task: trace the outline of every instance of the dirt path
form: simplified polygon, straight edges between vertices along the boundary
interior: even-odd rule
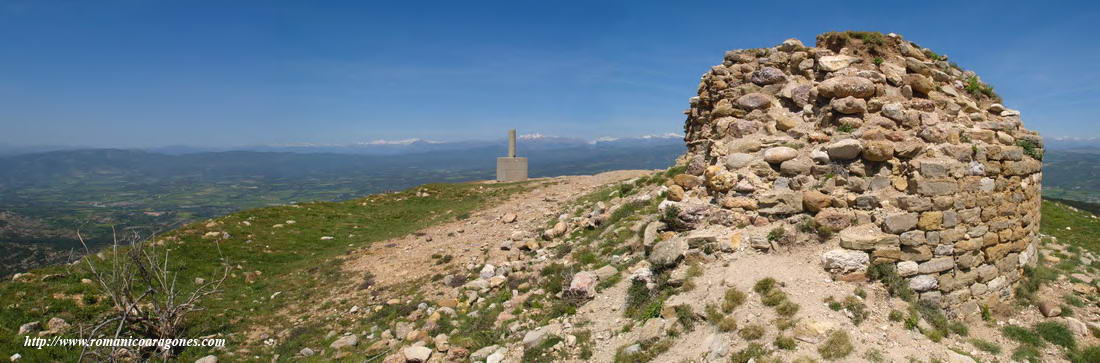
[[[370,248],[351,256],[344,266],[347,272],[358,274],[369,271],[376,276],[376,283],[382,287],[444,272],[447,265],[436,265],[431,255],[443,256],[450,255],[458,266],[464,267],[471,263],[479,267],[485,263],[498,263],[506,259],[510,254],[499,249],[501,243],[515,236],[521,239],[535,238],[548,219],[557,213],[570,202],[604,185],[642,176],[654,172],[646,170],[619,170],[588,176],[567,176],[537,179],[534,188],[500,203],[496,206],[477,211],[467,219],[433,226],[409,235],[373,244]],[[502,219],[507,214],[515,214],[515,222],[505,223]]]

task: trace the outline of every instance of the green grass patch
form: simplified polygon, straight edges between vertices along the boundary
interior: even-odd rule
[[[1100,345],[1093,345],[1077,351],[1068,352],[1067,357],[1072,363],[1093,363],[1100,362]]]
[[[1016,348],[1011,356],[1012,360],[1031,363],[1041,363],[1041,353],[1037,347],[1030,345],[1022,344]]]
[[[323,341],[324,330],[305,326],[298,330],[284,314],[296,315],[319,306],[310,303],[328,295],[332,288],[344,286],[352,291],[364,281],[347,278],[342,270],[344,256],[354,249],[370,247],[373,243],[407,235],[428,226],[455,220],[456,216],[469,213],[528,188],[526,183],[502,184],[430,184],[394,193],[381,194],[340,202],[313,202],[245,210],[217,218],[193,223],[153,237],[165,243],[156,252],[167,252],[172,259],[169,267],[177,277],[177,288],[187,291],[194,288],[193,280],[199,276],[211,282],[220,267],[218,263],[223,257],[233,266],[242,266],[221,287],[222,292],[200,303],[206,309],[191,315],[181,336],[193,337],[215,335],[228,337],[227,345],[267,361],[275,355],[292,356],[302,348]],[[42,321],[64,314],[73,325],[86,324],[104,315],[109,309],[95,287],[79,282],[91,276],[83,265],[47,267],[32,271],[35,275],[60,274],[62,278],[45,282],[0,282],[0,330],[10,338],[0,339],[0,351],[21,352],[25,361],[73,361],[80,351],[63,349],[24,349],[21,337],[16,337],[17,326],[32,321]],[[273,331],[286,330],[295,332],[293,338],[282,342],[274,349],[247,340],[244,332],[258,326],[270,327]],[[176,359],[191,362],[214,351],[206,348],[187,348]],[[344,323],[349,330],[368,329],[379,321],[349,321]],[[206,232],[225,232],[230,236],[217,242],[202,237]],[[408,288],[411,293],[424,281],[412,281],[388,288],[396,290]],[[242,276],[244,271],[261,271],[262,275],[249,284]],[[90,297],[80,306],[74,299],[53,297],[78,295]],[[416,197],[417,191],[426,191],[430,197]],[[373,293],[382,291],[380,287],[365,286]],[[337,300],[328,305],[348,309]],[[321,240],[322,236],[334,236],[332,240]],[[408,297],[419,299],[413,292]]]
[[[1092,218],[1093,214],[1080,209],[1074,210],[1064,204],[1043,199],[1041,211],[1040,233],[1056,237],[1061,242],[1071,241],[1073,245],[1100,254],[1100,222]],[[1066,227],[1071,227],[1067,231]]]
[[[1063,323],[1052,321],[1045,321],[1035,324],[1034,329],[1038,335],[1048,342],[1072,350],[1076,348],[1076,341],[1072,331],[1070,331]]]
[[[1001,354],[1002,350],[1001,346],[995,343],[986,340],[974,338],[969,340],[969,343],[979,350],[995,355]]]
[[[1001,329],[1002,334],[1007,338],[1023,345],[1032,346],[1038,348],[1045,346],[1045,342],[1041,336],[1036,332],[1030,329],[1024,327],[1013,325],[1007,325]]]

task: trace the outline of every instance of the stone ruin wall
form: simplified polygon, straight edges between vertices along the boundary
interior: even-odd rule
[[[727,225],[739,226],[739,237],[760,250],[816,238],[827,244],[821,263],[838,279],[863,280],[870,265],[890,262],[922,300],[932,300],[956,313],[977,313],[979,305],[1010,297],[1025,265],[1035,263],[1039,229],[1042,138],[1022,125],[1019,111],[1007,109],[973,72],[962,70],[944,58],[894,34],[826,33],[817,37],[817,47],[807,47],[793,38],[771,48],[730,51],[700,79],[697,97],[691,98],[684,131],[689,151],[680,160],[686,168],[669,189],[668,199],[680,203],[694,201],[720,206]]]

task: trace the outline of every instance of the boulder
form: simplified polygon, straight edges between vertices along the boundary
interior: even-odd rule
[[[48,331],[55,333],[65,332],[71,325],[64,320],[58,317],[54,317],[49,319],[47,323],[47,327]]]
[[[902,104],[894,102],[896,103],[888,103],[882,106],[881,111],[882,116],[884,116],[890,119],[898,122],[902,122],[906,121],[905,109]]]
[[[762,86],[785,82],[786,80],[786,76],[784,72],[776,68],[770,67],[764,67],[750,74],[750,81],[755,84]]]
[[[487,264],[483,266],[483,267],[480,271],[479,275],[481,279],[488,279],[494,276],[495,276],[496,268],[493,264]]]
[[[35,321],[20,325],[18,332],[18,335],[26,335],[40,331],[41,327],[40,322]]]
[[[771,106],[773,99],[772,97],[762,93],[750,93],[737,98],[736,103],[739,108],[751,111],[751,110],[766,109]]]
[[[668,200],[677,201],[682,201],[686,196],[686,192],[681,186],[677,185],[673,185],[668,187],[666,196]]]
[[[1061,315],[1062,310],[1059,304],[1055,302],[1048,300],[1044,300],[1039,303],[1039,309],[1043,316],[1048,317],[1053,317]]]
[[[764,214],[791,214],[801,212],[803,208],[802,192],[787,189],[777,189],[761,195],[758,199],[759,213]]]
[[[702,184],[702,179],[696,176],[688,174],[679,174],[673,177],[673,182],[677,185],[682,187],[686,190],[692,189]]]
[[[342,336],[330,344],[330,348],[335,350],[339,350],[344,348],[356,346],[358,343],[358,339],[357,335],[352,334],[348,335]]]
[[[878,141],[871,141],[866,143],[862,152],[863,158],[869,161],[880,162],[884,162],[893,158],[894,154],[894,144],[889,141],[880,140]]]
[[[804,208],[807,210],[815,213],[829,207],[832,203],[832,197],[817,190],[807,190],[802,192],[804,196],[802,196]]]
[[[789,147],[781,146],[767,149],[763,155],[765,161],[772,164],[778,164],[788,160],[795,159],[798,155],[798,151]]]
[[[673,266],[677,264],[687,248],[686,243],[680,239],[672,239],[670,240],[662,241],[655,244],[647,260],[652,264],[656,266]]]
[[[451,347],[447,352],[446,361],[453,362],[463,361],[470,355],[469,351],[465,348],[459,347]]]
[[[723,193],[732,189],[737,182],[737,175],[727,171],[722,171],[709,175],[706,180],[709,189],[718,191]]]
[[[1077,336],[1086,336],[1090,333],[1088,325],[1080,320],[1073,317],[1063,317],[1058,319],[1061,322],[1066,326]]]
[[[862,145],[860,141],[855,139],[844,139],[831,144],[825,147],[825,150],[831,160],[849,160],[854,159],[859,156],[859,155],[862,150]]]
[[[930,93],[936,89],[934,82],[929,78],[925,76],[918,74],[907,74],[905,77],[905,81],[913,90],[922,94],[926,95]]]
[[[794,38],[790,38],[783,41],[778,47],[779,50],[785,52],[792,52],[796,51],[803,50],[805,47],[801,41]]]
[[[851,76],[838,76],[826,80],[817,85],[817,89],[820,96],[833,98],[842,97],[849,97],[849,96],[866,99],[872,97],[875,93],[875,84],[870,80],[866,78]]]
[[[594,273],[585,271],[586,272],[580,272],[575,274],[572,279],[569,286],[569,290],[574,293],[587,297],[593,297],[596,293],[596,286],[598,281],[598,277]]]
[[[730,170],[735,170],[749,165],[758,158],[750,154],[742,153],[733,153],[725,157],[725,163],[726,167]]]
[[[423,363],[428,361],[431,356],[433,352],[430,348],[423,346],[411,346],[403,349],[402,353],[405,357],[407,362],[418,363]]]
[[[780,164],[780,171],[782,175],[791,177],[809,174],[813,165],[808,159],[802,158],[797,158],[785,161]]]
[[[500,347],[497,345],[492,345],[483,347],[475,351],[469,355],[470,360],[475,362],[480,361],[486,361],[487,357],[497,351]]]
[[[832,56],[828,56],[820,57],[817,62],[819,69],[828,72],[834,72],[846,68],[852,64],[861,61],[861,58],[847,55],[836,55]]]
[[[643,231],[642,238],[643,245],[647,247],[651,246],[655,243],[658,236],[659,231],[665,228],[665,223],[658,221],[654,221],[647,224]]]
[[[849,97],[835,98],[830,102],[830,105],[834,110],[843,114],[862,114],[866,112],[867,108],[867,104],[864,99],[848,96]]]
[[[781,108],[773,108],[768,110],[767,114],[775,123],[776,130],[787,131],[798,127],[802,121],[799,117]]]
[[[840,231],[850,226],[854,217],[853,213],[849,210],[834,208],[826,208],[817,213],[814,217],[815,222],[821,227],[833,232]]]
[[[526,348],[530,349],[540,344],[548,338],[549,334],[546,328],[541,328],[529,331],[523,336],[522,342]]]

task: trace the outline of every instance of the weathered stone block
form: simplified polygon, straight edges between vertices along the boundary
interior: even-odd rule
[[[898,198],[897,201],[900,208],[912,212],[920,212],[930,210],[933,206],[931,198],[912,195],[907,195]]]
[[[918,272],[922,274],[935,273],[946,271],[955,267],[954,259],[950,257],[936,257],[926,262],[919,264],[919,268]]]
[[[917,246],[926,244],[927,242],[924,231],[915,230],[902,233],[899,238],[902,245],[913,246]]]
[[[913,291],[920,292],[928,291],[936,289],[938,286],[938,282],[937,278],[933,275],[920,275],[914,277],[909,280],[909,286]]]
[[[802,211],[803,207],[802,192],[788,190],[780,190],[772,191],[760,197],[758,203],[760,207],[759,212],[765,214],[794,214]]]
[[[968,269],[975,267],[979,265],[984,262],[984,255],[980,253],[976,252],[972,252],[968,253],[962,254],[956,257],[956,263],[959,268]]]
[[[900,213],[889,215],[884,218],[883,229],[886,233],[899,234],[911,230],[917,226],[918,216],[916,213]]]
[[[1000,259],[1012,251],[1012,244],[1008,243],[1002,243],[985,249],[985,253],[988,260],[995,261]]]
[[[876,226],[872,224],[864,224],[857,226],[849,227],[841,231],[838,236],[841,247],[860,250],[873,250],[880,247],[889,247],[901,245],[897,236],[884,233]]]
[[[983,245],[983,241],[980,239],[964,239],[954,244],[954,249],[957,251],[961,251],[965,252],[970,251],[974,251],[980,249]]]
[[[900,251],[900,259],[921,262],[929,260],[933,257],[931,246],[923,245],[921,246],[901,246]]]
[[[930,211],[921,213],[916,227],[926,231],[933,230],[940,230],[944,227],[942,226],[943,218],[943,212],[939,211]]]
[[[956,193],[958,190],[957,182],[953,179],[942,178],[940,179],[918,179],[915,183],[918,193],[925,196],[933,196],[950,195]]]

